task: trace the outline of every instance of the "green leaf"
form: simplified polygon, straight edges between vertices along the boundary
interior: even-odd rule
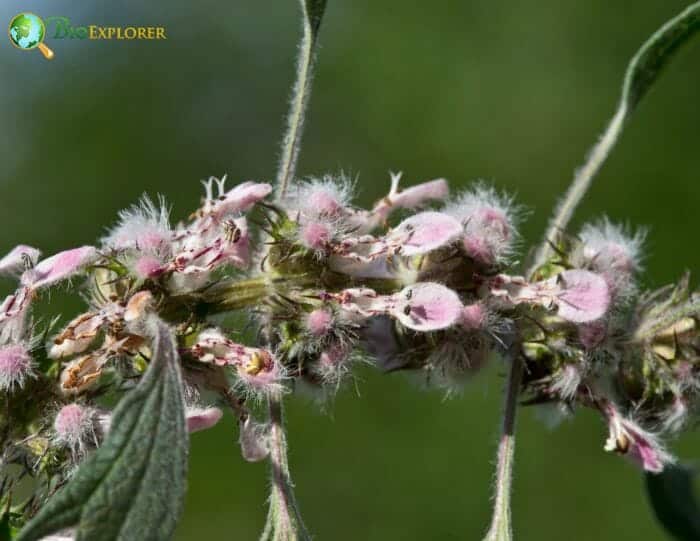
[[[646,94],[678,49],[700,30],[700,2],[695,2],[675,17],[666,23],[645,42],[633,57],[627,69],[623,84],[621,98],[617,110],[608,127],[596,145],[592,148],[584,165],[576,171],[574,178],[566,194],[560,203],[548,227],[544,241],[535,255],[526,275],[530,275],[547,261],[552,252],[551,243],[555,242],[557,235],[566,228],[576,208],[580,203],[622,132],[624,126],[640,101]]]
[[[700,29],[700,2],[696,2],[688,7],[677,16],[666,23],[643,44],[630,63],[625,76],[622,94],[622,103],[626,104],[628,115],[632,113],[639,102],[657,79],[662,69],[682,45]]]
[[[312,37],[315,42],[317,38],[322,18],[327,4],[327,0],[303,0],[302,4],[302,8],[304,11],[304,16],[311,28],[312,32]]]
[[[10,512],[4,512],[0,518],[0,541],[11,541],[13,537],[12,533],[12,529],[10,523]]]
[[[277,173],[278,198],[282,198],[287,188],[294,178],[300,149],[306,111],[311,91],[316,57],[318,37],[321,23],[326,6],[328,0],[300,0],[303,18],[303,34],[299,50],[296,81],[294,87],[287,120],[287,129],[282,143],[281,156]]]
[[[648,496],[656,517],[673,537],[681,541],[697,541],[700,537],[700,508],[693,492],[693,473],[688,467],[678,466],[668,466],[659,474],[646,473],[645,477]]]
[[[153,326],[153,359],[141,382],[121,400],[114,412],[109,433],[102,446],[89,456],[66,485],[52,497],[20,533],[17,541],[32,541],[66,527],[76,527],[76,541],[105,541],[118,540],[161,541],[171,538],[183,506],[186,478],[188,447],[188,435],[185,424],[180,367],[176,345],[171,330],[162,322],[156,321]]]

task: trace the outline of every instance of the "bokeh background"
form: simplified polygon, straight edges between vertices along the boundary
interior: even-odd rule
[[[304,175],[343,171],[357,176],[361,202],[368,204],[386,192],[389,170],[402,170],[408,183],[444,175],[457,188],[481,177],[514,192],[532,213],[522,232],[529,241],[539,239],[551,208],[613,112],[626,63],[645,37],[684,6],[685,0],[541,0],[537,2],[490,0],[411,2],[396,0],[330,0],[321,38],[323,44],[299,170]],[[143,192],[166,194],[178,219],[197,207],[201,191],[198,179],[226,173],[235,180],[272,178],[293,71],[299,27],[295,0],[253,0],[143,3],[134,1],[5,0],[0,6],[0,23],[20,11],[69,16],[76,25],[166,25],[167,42],[101,42],[47,39],[57,58],[47,63],[38,51],[22,52],[0,39],[0,253],[20,241],[52,251],[96,241],[121,208],[135,202]],[[439,392],[424,392],[404,376],[361,371],[356,387],[349,386],[325,412],[304,396],[292,397],[288,406],[292,469],[306,521],[319,540],[480,539],[488,521],[503,368],[494,365],[469,385],[462,396],[445,401]],[[646,284],[655,287],[675,280],[684,269],[699,271],[698,210],[700,203],[700,42],[699,38],[681,52],[642,105],[578,213],[576,224],[604,213],[617,220],[649,225]],[[665,539],[648,509],[639,473],[629,463],[601,451],[606,430],[598,417],[585,411],[552,432],[530,410],[524,410],[519,421],[513,520],[519,540]],[[230,415],[213,430],[193,436],[189,495],[177,540],[255,539],[264,523],[267,467],[243,462],[237,448],[235,423]],[[695,431],[674,443],[674,450],[686,460],[700,457],[700,435]],[[79,305],[59,293],[52,298],[52,309],[70,315]]]

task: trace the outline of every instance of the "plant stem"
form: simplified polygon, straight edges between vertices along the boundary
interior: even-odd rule
[[[281,396],[273,393],[268,400],[269,408],[270,436],[271,490],[267,523],[259,541],[295,541],[311,539],[305,527],[297,506],[288,464],[287,447],[286,437],[283,424],[283,406]]]
[[[554,242],[558,233],[566,228],[575,210],[580,203],[589,188],[594,177],[600,169],[616,142],[622,130],[627,114],[627,105],[622,102],[603,135],[590,152],[586,161],[582,167],[576,171],[574,178],[566,194],[558,206],[554,216],[551,220],[545,235],[545,239],[536,253],[530,271],[525,275],[530,276],[532,272],[544,263],[551,254],[552,248],[549,242]]]
[[[515,355],[512,360],[505,392],[502,431],[498,449],[495,495],[494,500],[494,508],[491,526],[484,541],[508,541],[512,539],[512,535],[510,501],[513,471],[513,465],[515,445],[515,428],[517,408],[517,403],[523,367],[520,355]]]
[[[299,49],[299,54],[297,64],[297,74],[288,116],[288,123],[282,146],[282,151],[277,175],[278,199],[283,198],[288,187],[294,177],[299,153],[306,111],[311,91],[316,54],[317,37],[320,24],[320,16],[316,17],[309,13],[306,0],[300,0],[303,13],[303,34]]]

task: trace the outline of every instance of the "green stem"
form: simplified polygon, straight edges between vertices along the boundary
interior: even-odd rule
[[[502,432],[498,449],[496,480],[493,517],[489,531],[485,537],[485,541],[510,541],[512,536],[510,500],[512,483],[515,442],[515,428],[517,408],[517,403],[523,369],[521,357],[516,354],[512,361],[505,393]]]
[[[300,0],[303,13],[303,34],[299,49],[299,53],[297,65],[297,76],[293,91],[288,118],[287,130],[283,140],[281,157],[277,174],[278,198],[283,198],[288,187],[294,177],[300,148],[306,111],[311,92],[317,48],[317,39],[323,11],[325,7],[325,0],[319,1]]]
[[[555,242],[558,234],[564,231],[572,217],[575,210],[581,202],[591,184],[593,179],[602,166],[620,135],[627,115],[627,106],[623,101],[605,132],[598,142],[591,151],[585,164],[575,172],[574,178],[567,192],[557,208],[556,212],[549,225],[545,235],[545,240],[536,253],[531,271],[526,274],[528,276],[546,261],[552,251],[551,243]]]
[[[282,398],[278,393],[269,397],[270,447],[271,481],[271,490],[268,515],[265,528],[259,541],[305,541],[311,539],[301,517],[295,498],[293,484],[289,470],[286,435],[283,424],[283,409]]]

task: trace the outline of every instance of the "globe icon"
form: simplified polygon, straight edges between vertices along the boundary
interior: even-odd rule
[[[45,35],[45,25],[41,18],[34,14],[30,13],[20,13],[11,20],[8,30],[10,40],[15,47],[25,50],[30,50],[38,47],[47,59],[52,59],[53,53],[43,42]]]

